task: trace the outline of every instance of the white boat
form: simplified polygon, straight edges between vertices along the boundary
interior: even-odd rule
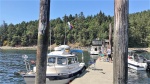
[[[128,67],[136,70],[144,70],[149,71],[150,69],[150,60],[148,60],[141,54],[147,52],[143,50],[131,50],[133,51],[129,51],[128,54]]]
[[[97,59],[100,55],[101,48],[102,44],[102,41],[98,40],[93,40],[92,43],[90,53],[90,57],[93,59]]]
[[[82,57],[83,55],[83,51],[81,50],[70,50],[70,47],[66,45],[61,45],[63,46],[55,47],[54,51],[49,53],[47,57],[47,62],[46,79],[46,83],[49,84],[47,83],[54,84],[66,84],[68,83],[73,79],[78,76],[82,73],[83,73],[86,68],[82,58],[82,62],[80,64],[78,61],[78,57],[76,53],[82,53]],[[29,71],[25,74],[23,74],[24,79],[27,84],[34,84],[35,80],[36,67],[33,67],[33,70],[27,70]]]

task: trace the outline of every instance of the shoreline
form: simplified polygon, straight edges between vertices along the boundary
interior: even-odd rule
[[[8,49],[12,50],[10,49],[14,50],[12,49],[17,50],[17,49],[24,50],[36,50],[38,48],[36,46],[24,47],[13,47],[7,46],[4,46],[0,47],[0,49],[6,50]]]
[[[37,50],[37,46],[33,46],[23,47],[14,47],[6,46],[2,46],[1,48],[0,46],[0,50],[2,49],[5,50],[10,49],[14,50],[12,49],[16,50],[14,49],[19,50],[17,49],[24,50]],[[149,52],[150,52],[150,48],[128,48],[128,50],[145,50]],[[81,49],[87,51],[88,51],[88,48],[90,47],[72,47],[71,45],[72,48],[77,49]],[[53,45],[52,44],[51,49],[55,49],[53,48],[57,45]],[[50,46],[49,45],[48,50],[50,50]]]

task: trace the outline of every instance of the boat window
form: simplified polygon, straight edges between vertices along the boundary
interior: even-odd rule
[[[48,63],[55,63],[55,59],[57,58],[54,57],[52,57],[48,59]]]
[[[69,53],[70,50],[69,49],[65,49],[65,51]]]
[[[78,58],[76,56],[75,59],[75,63],[78,62]]]
[[[73,57],[69,58],[68,59],[68,64],[72,64],[75,63],[75,58]]]
[[[129,55],[134,56],[134,53],[132,52],[129,53],[131,54]]]
[[[129,54],[127,55],[132,56],[132,53],[130,52],[127,53]]]
[[[139,56],[138,60],[139,58],[139,63],[143,63],[144,61],[144,57],[143,56]]]
[[[97,48],[95,48],[95,51],[97,51]]]
[[[66,65],[67,63],[66,58],[64,57],[58,57],[57,60],[57,64],[62,65]]]
[[[135,52],[134,57],[134,59],[137,63],[139,61],[139,57]]]

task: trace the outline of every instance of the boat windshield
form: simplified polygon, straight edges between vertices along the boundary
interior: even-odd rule
[[[150,53],[144,50],[134,50],[136,54],[139,54],[137,55],[142,56],[148,60],[150,60]]]
[[[68,65],[71,64],[77,63],[78,62],[78,58],[76,57],[69,57],[68,60]]]
[[[67,63],[67,59],[64,57],[57,57],[57,64],[60,65],[66,65]]]
[[[150,60],[150,53],[145,50],[132,50],[134,51],[131,51],[127,54],[130,56],[134,56],[134,54],[138,54],[138,56],[142,56],[148,60]]]
[[[134,54],[134,59],[135,61],[140,63],[144,63],[146,59],[141,55],[137,54]]]
[[[144,53],[139,53],[140,56],[142,56],[148,60],[150,60],[150,52],[142,52]]]
[[[55,63],[56,59],[55,57],[52,57],[48,58],[48,63]]]

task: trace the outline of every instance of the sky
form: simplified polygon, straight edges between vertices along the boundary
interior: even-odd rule
[[[50,19],[55,19],[59,17],[62,18],[65,14],[69,16],[71,14],[73,15],[78,14],[81,12],[83,12],[85,16],[91,15],[95,15],[101,11],[106,15],[114,16],[114,0],[51,0],[50,7]],[[40,4],[40,0],[0,0],[0,24],[2,24],[4,20],[7,24],[13,23],[14,24],[22,23],[21,22],[23,21],[28,22],[32,20],[32,21],[40,19],[39,18],[39,12]],[[150,0],[129,0],[129,14],[139,12],[146,10],[150,10]]]

